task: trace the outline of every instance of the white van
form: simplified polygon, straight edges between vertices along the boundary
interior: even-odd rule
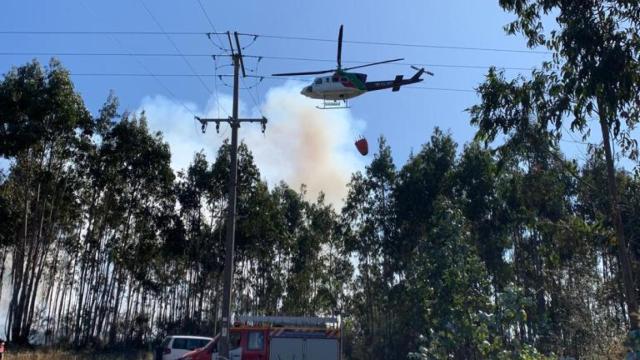
[[[206,346],[212,339],[211,337],[207,337],[183,335],[173,335],[165,338],[161,344],[156,358],[160,360],[176,360],[180,358],[188,352]]]

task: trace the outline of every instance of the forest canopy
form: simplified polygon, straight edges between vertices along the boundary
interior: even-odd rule
[[[284,183],[266,186],[247,146],[240,146],[235,312],[239,314],[338,315],[344,320],[345,356],[354,359],[458,358],[532,358],[609,354],[625,335],[628,321],[615,227],[607,191],[607,166],[604,151],[594,146],[581,163],[567,158],[560,150],[558,136],[543,125],[507,133],[499,147],[478,140],[459,146],[447,132],[436,128],[416,153],[400,166],[392,159],[392,150],[381,136],[367,169],[352,175],[342,209],[326,203],[322,195],[310,202],[303,189],[293,189]],[[224,256],[224,223],[229,155],[228,143],[222,144],[213,160],[197,152],[188,168],[175,172],[170,168],[171,150],[160,133],[151,132],[146,115],[121,112],[116,96],[110,96],[96,115],[91,114],[73,85],[67,70],[54,60],[46,68],[35,61],[13,69],[0,80],[0,155],[11,160],[0,181],[0,250],[2,279],[8,274],[8,299],[7,333],[11,341],[94,347],[153,343],[166,334],[180,332],[210,335],[217,332]],[[618,169],[615,174],[622,221],[632,260],[639,256],[640,176]],[[633,279],[640,279],[634,259]]]

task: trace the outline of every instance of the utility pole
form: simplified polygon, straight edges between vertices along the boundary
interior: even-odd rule
[[[243,77],[246,77],[242,56],[240,43],[237,32],[234,32],[236,47],[235,51],[231,38],[231,34],[227,32],[232,55],[234,71],[233,98],[233,105],[232,116],[227,119],[208,119],[195,117],[202,125],[202,131],[206,132],[206,127],[209,122],[214,122],[218,131],[221,122],[229,123],[232,131],[231,137],[230,160],[230,169],[228,187],[228,203],[226,227],[225,259],[224,272],[223,298],[221,320],[221,332],[218,350],[221,358],[226,360],[230,359],[229,353],[230,349],[229,339],[231,322],[231,304],[234,269],[234,252],[237,198],[237,170],[238,130],[241,123],[261,123],[263,132],[265,131],[267,121],[265,117],[258,119],[240,119],[238,113],[239,91],[239,73],[241,68]]]

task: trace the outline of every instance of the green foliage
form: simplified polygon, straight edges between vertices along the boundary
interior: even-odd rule
[[[617,177],[614,162],[617,156],[613,144],[617,143],[622,154],[635,161],[638,157],[637,140],[630,135],[639,120],[640,102],[638,98],[640,44],[638,2],[622,0],[567,1],[555,0],[499,0],[500,6],[515,15],[516,19],[504,28],[508,33],[525,35],[530,47],[545,46],[553,55],[552,60],[544,63],[528,77],[520,76],[512,80],[506,79],[503,73],[491,68],[484,83],[477,88],[482,101],[469,109],[472,123],[479,126],[477,137],[489,144],[502,132],[507,139],[500,152],[518,154],[517,159],[537,171],[524,175],[523,185],[534,189],[533,201],[522,202],[524,215],[529,218],[526,228],[531,228],[533,242],[524,247],[525,257],[515,260],[527,262],[536,271],[521,274],[532,280],[528,285],[535,287],[551,278],[550,288],[582,283],[574,290],[582,295],[553,289],[551,305],[546,302],[547,295],[538,293],[536,303],[539,312],[549,312],[551,321],[536,317],[540,333],[547,337],[548,351],[553,351],[558,323],[571,323],[570,317],[593,321],[593,314],[578,309],[592,306],[583,300],[586,286],[600,275],[587,265],[601,261],[610,267],[607,257],[612,256],[617,265],[613,272],[622,286],[624,295],[618,294],[622,307],[627,307],[630,329],[638,329],[638,288],[633,246],[627,237],[636,238],[635,230],[628,227],[628,214],[621,205],[620,194],[627,186],[626,177]],[[568,132],[577,132],[585,141],[592,132],[592,120],[597,120],[603,140],[601,144],[590,146],[591,156],[585,168],[593,166],[589,162],[599,163],[598,180],[578,174],[575,164],[569,164],[558,154],[557,140]],[[581,184],[576,185],[549,172],[548,154]],[[590,326],[568,324],[576,332],[569,335],[572,343],[583,343]],[[565,271],[571,274],[571,280],[545,274],[554,271]],[[555,311],[561,303],[572,309],[572,315]],[[572,215],[575,195],[579,197],[577,205],[583,213]],[[549,197],[535,195],[548,189],[556,194]],[[602,234],[603,226],[607,227],[609,234]],[[597,189],[608,190],[605,197]],[[592,247],[592,241],[599,242],[600,246]],[[576,232],[569,235],[563,228]],[[603,277],[608,278],[609,274],[604,270]],[[569,197],[559,201],[561,195]]]
[[[75,135],[74,131],[78,129],[88,134],[92,133],[92,120],[80,96],[75,91],[68,73],[59,62],[52,60],[47,69],[43,69],[41,65],[35,61],[21,67],[13,69],[5,75],[0,85],[0,118],[2,122],[0,129],[0,156],[15,156],[34,146],[54,141],[64,142],[73,145]]]
[[[447,200],[441,198],[436,200],[428,231],[418,245],[417,255],[407,271],[408,295],[419,299],[422,304],[420,311],[425,328],[430,331],[424,336],[431,354],[437,358],[452,356],[456,358],[480,358],[485,350],[484,345],[489,339],[488,323],[482,313],[490,310],[488,278],[484,266],[476,254],[475,249],[469,240],[465,222],[459,210]]]
[[[304,187],[294,190],[284,183],[266,186],[246,144],[239,149],[239,201],[236,246],[234,311],[241,314],[338,315],[343,319],[346,359],[543,359],[566,357],[612,356],[608,349],[625,330],[625,316],[616,240],[607,193],[607,160],[601,151],[593,151],[583,164],[565,159],[556,142],[567,112],[557,102],[561,97],[548,73],[540,72],[532,79],[507,80],[494,70],[480,90],[484,102],[472,109],[472,120],[480,127],[478,139],[460,149],[449,134],[437,129],[405,164],[397,166],[383,137],[379,139],[377,151],[364,171],[353,174],[342,209],[326,203],[323,195],[311,200]],[[11,339],[26,341],[29,335],[46,334],[46,342],[82,346],[130,346],[151,343],[169,333],[216,333],[221,297],[229,159],[229,144],[223,143],[213,160],[198,152],[187,168],[174,174],[170,166],[170,150],[160,134],[151,132],[144,114],[118,113],[118,100],[111,94],[96,117],[91,117],[58,64],[47,70],[33,63],[11,71],[0,85],[0,94],[22,93],[20,100],[1,109],[15,131],[2,133],[4,154],[11,157],[12,166],[0,181],[0,257],[11,269],[9,327]],[[616,173],[630,252],[640,257],[637,216],[640,212],[640,178],[624,172]],[[56,116],[21,115],[21,107],[44,93],[59,94],[46,109]],[[37,121],[60,121],[52,129],[58,136],[38,131]],[[505,134],[498,149],[487,147],[501,132]],[[34,122],[33,134],[23,122]]]

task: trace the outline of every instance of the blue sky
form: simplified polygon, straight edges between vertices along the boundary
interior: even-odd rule
[[[416,150],[427,141],[435,126],[450,131],[460,144],[470,141],[475,130],[470,124],[465,109],[478,101],[472,90],[481,82],[489,65],[511,68],[529,68],[539,64],[550,55],[528,52],[523,38],[505,35],[503,28],[513,17],[500,9],[496,0],[402,1],[293,1],[223,1],[201,0],[216,29],[262,34],[336,39],[340,23],[345,25],[344,40],[520,50],[525,52],[510,52],[354,44],[345,42],[343,49],[343,61],[377,61],[404,56],[405,63],[432,64],[427,68],[436,75],[425,80],[419,87],[467,90],[463,91],[405,88],[398,92],[382,91],[366,94],[353,100],[346,117],[356,123],[348,133],[349,153],[357,154],[352,142],[358,134],[366,135],[372,147],[380,134],[387,138],[397,163],[403,164],[412,150]],[[3,0],[0,15],[0,31],[162,31],[147,11],[145,5],[166,32],[207,32],[213,30],[196,0],[121,0],[101,1],[79,0]],[[205,35],[158,35],[16,35],[0,34],[0,53],[158,53],[177,54],[176,46],[182,54],[221,54]],[[232,89],[211,77],[203,77],[204,86],[197,77],[140,77],[86,76],[74,75],[74,81],[91,111],[96,111],[112,89],[119,98],[123,109],[136,110],[152,97],[177,98],[198,114],[211,108],[212,96],[205,87],[227,101]],[[99,73],[180,74],[214,74],[214,63],[210,57],[187,57],[190,67],[182,57],[96,56],[58,56],[73,74]],[[257,41],[243,52],[247,55],[335,59],[336,43],[277,39],[258,37]],[[333,62],[299,61],[262,59],[255,70],[256,59],[246,59],[247,68],[262,74],[332,68]],[[255,113],[254,104],[263,104],[267,92],[284,85],[282,80],[266,79],[249,92],[240,92],[248,113]],[[414,72],[406,65],[388,64],[365,69],[371,80],[393,79],[396,74],[410,75]],[[203,136],[193,130],[193,117],[186,110],[168,120],[149,119],[152,125],[157,121],[171,121],[171,126],[157,126],[164,131],[188,126],[191,136]],[[50,56],[0,55],[0,72],[5,73],[11,66],[23,64],[35,57],[46,63]],[[232,68],[223,66],[229,61],[220,59],[217,74],[230,74]],[[523,70],[506,70],[508,75],[515,75]],[[245,85],[250,86],[256,82],[247,78]],[[450,66],[477,66],[481,68],[467,68]],[[244,38],[244,44],[250,43],[251,38]]]

